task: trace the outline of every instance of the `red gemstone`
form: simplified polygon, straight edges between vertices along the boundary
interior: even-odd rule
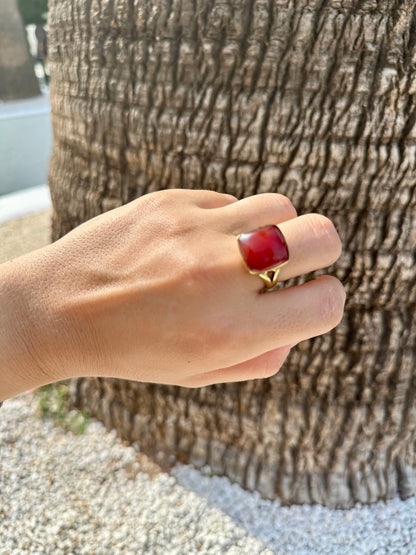
[[[238,239],[240,250],[244,260],[250,271],[257,272],[262,272],[276,267],[288,261],[289,255],[287,244],[282,233],[278,227],[274,225],[269,225],[240,235]]]

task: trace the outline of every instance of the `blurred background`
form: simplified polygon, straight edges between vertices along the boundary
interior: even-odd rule
[[[47,185],[48,167],[52,146],[52,135],[49,96],[47,0],[0,0],[0,263],[47,243],[49,239],[50,199]]]

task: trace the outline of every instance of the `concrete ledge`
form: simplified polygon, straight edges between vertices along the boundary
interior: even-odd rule
[[[15,119],[33,115],[50,114],[51,110],[49,102],[49,97],[46,95],[40,95],[33,98],[21,100],[4,102],[0,102],[0,120],[11,119]]]
[[[28,214],[42,211],[51,208],[51,200],[48,186],[46,185],[39,186],[2,196],[0,196],[0,224],[15,219],[22,217]]]

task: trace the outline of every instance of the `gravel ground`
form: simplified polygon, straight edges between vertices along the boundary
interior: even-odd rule
[[[107,433],[101,423],[91,422],[84,435],[77,436],[56,427],[49,420],[41,421],[34,413],[35,404],[32,395],[26,394],[5,402],[0,419],[0,555],[14,555],[32,553],[49,555],[72,554],[175,554],[179,555],[202,554],[288,554],[302,555],[325,554],[416,554],[416,498],[405,501],[396,500],[344,511],[334,511],[318,506],[280,507],[279,503],[262,500],[257,494],[247,492],[223,478],[211,477],[188,466],[178,466],[170,477],[133,448],[122,444],[113,433]]]
[[[258,539],[252,536],[218,508],[211,506],[206,499],[180,486],[175,478],[152,468],[132,448],[121,443],[98,422],[91,422],[85,434],[77,436],[56,427],[49,421],[43,422],[34,415],[34,404],[30,395],[24,395],[6,402],[2,409],[0,424],[0,531],[0,555],[34,553],[55,555],[64,554],[176,554],[180,555],[197,553],[262,554],[273,553]]]

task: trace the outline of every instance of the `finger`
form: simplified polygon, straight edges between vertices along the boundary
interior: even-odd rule
[[[188,387],[201,387],[218,383],[224,383],[251,380],[252,379],[264,379],[272,376],[279,371],[291,350],[291,346],[284,346],[265,353],[255,358],[232,366],[227,368],[223,368],[197,375],[183,381],[181,385]]]
[[[342,319],[345,301],[345,291],[340,281],[331,276],[323,276],[301,285],[266,293],[261,295],[253,295],[251,303],[248,296],[246,303],[241,305],[239,313],[235,320],[239,322],[235,329],[235,336],[229,346],[232,356],[241,358],[237,362],[249,359],[284,345],[296,344],[300,341],[326,333],[336,326]],[[233,344],[239,346],[239,350],[233,353]]]
[[[281,281],[327,267],[334,263],[340,256],[342,248],[341,242],[338,234],[332,222],[327,218],[318,214],[307,214],[280,224],[279,227],[285,238],[289,251],[289,262],[281,269],[278,279]]]
[[[342,248],[341,242],[335,227],[329,219],[319,214],[308,214],[280,223],[279,227],[287,243],[289,254],[289,260],[281,269],[278,275],[278,281],[281,281],[327,267],[334,263],[340,256]],[[249,274],[242,259],[236,237],[229,238],[226,245],[230,253],[233,248],[235,267],[244,283],[242,287],[257,294],[262,290],[263,283],[260,277]]]
[[[296,217],[297,213],[291,201],[285,196],[275,193],[264,193],[245,198],[221,209],[219,213],[226,223],[226,229],[234,235],[238,234],[267,225],[279,223]]]

